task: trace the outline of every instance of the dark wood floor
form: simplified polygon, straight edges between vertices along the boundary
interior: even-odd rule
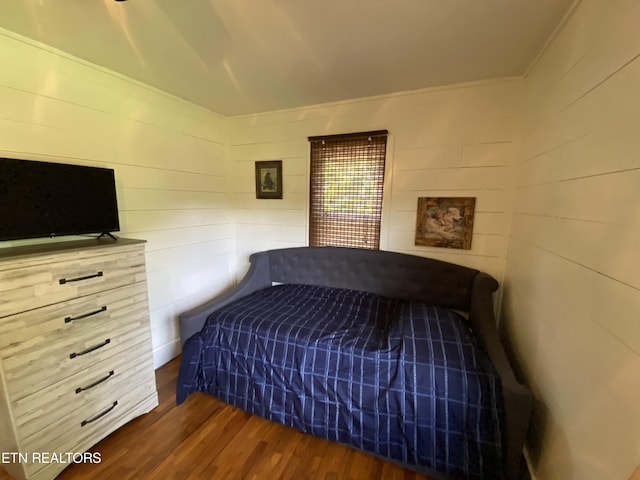
[[[66,480],[91,478],[93,480],[110,479],[261,479],[392,479],[415,480],[428,478],[342,445],[316,438],[246,413],[205,394],[193,394],[180,406],[175,405],[175,386],[179,363],[178,358],[156,371],[160,405],[148,414],[129,423],[96,445],[92,450],[101,454],[102,463],[97,465],[85,464],[70,465],[58,478]]]

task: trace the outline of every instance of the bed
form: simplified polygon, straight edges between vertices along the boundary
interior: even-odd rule
[[[250,256],[250,269],[240,283],[228,293],[179,316],[183,352],[177,386],[177,403],[183,403],[192,392],[203,391],[254,414],[329,440],[338,441],[437,478],[454,479],[517,479],[531,405],[531,392],[516,380],[498,335],[493,309],[493,294],[499,284],[484,272],[437,260],[394,252],[332,247],[300,247],[259,252]]]

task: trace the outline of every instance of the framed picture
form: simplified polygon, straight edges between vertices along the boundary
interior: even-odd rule
[[[256,199],[283,199],[282,168],[282,161],[278,160],[279,161],[255,161]]]
[[[462,249],[471,249],[475,204],[476,197],[420,197],[418,202],[415,241],[415,245]]]

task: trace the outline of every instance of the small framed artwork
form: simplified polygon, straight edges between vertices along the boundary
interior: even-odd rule
[[[276,161],[255,161],[256,199],[283,199],[282,164],[281,159]]]
[[[418,202],[415,241],[415,245],[462,249],[471,249],[475,205],[476,197],[419,197]]]

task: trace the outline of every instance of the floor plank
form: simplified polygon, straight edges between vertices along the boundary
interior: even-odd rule
[[[160,405],[151,412],[127,424],[96,445],[91,451],[101,453],[102,461],[99,465],[81,464],[71,465],[58,476],[59,480],[153,479],[157,478],[205,480],[220,479],[319,479],[380,479],[427,480],[424,476],[346,446],[320,439],[249,414],[202,393],[193,394],[180,406],[175,405],[175,386],[180,359],[175,359],[156,371]]]

